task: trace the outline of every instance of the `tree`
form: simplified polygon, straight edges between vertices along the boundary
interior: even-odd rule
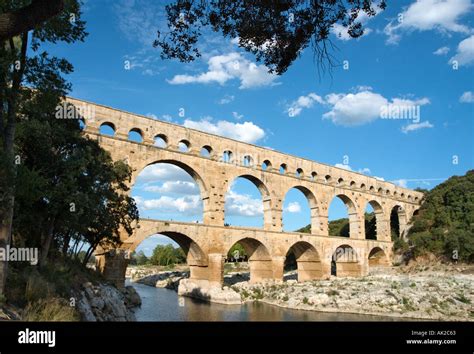
[[[184,62],[190,62],[201,56],[198,43],[204,29],[209,28],[213,31],[231,39],[238,39],[239,46],[251,53],[268,67],[271,73],[283,74],[306,47],[311,46],[316,60],[324,68],[327,63],[334,65],[329,49],[331,45],[329,38],[331,28],[338,22],[347,27],[349,35],[354,39],[363,35],[364,29],[357,16],[362,12],[369,16],[375,16],[378,8],[382,10],[386,7],[385,1],[361,0],[270,0],[260,0],[256,1],[234,0],[206,1],[178,0],[166,6],[169,33],[158,32],[158,36],[153,45],[161,49],[161,57],[165,59],[176,58]]]
[[[15,197],[16,158],[15,153],[15,133],[19,106],[26,96],[31,95],[31,89],[47,91],[51,97],[60,97],[65,95],[69,89],[68,85],[60,75],[69,73],[73,67],[63,59],[50,58],[46,52],[38,53],[41,48],[41,43],[62,41],[70,43],[78,40],[82,41],[86,35],[84,28],[85,24],[80,18],[79,0],[57,0],[14,1],[0,0],[0,100],[1,104],[0,115],[0,198],[2,202],[0,209],[0,247],[5,247],[10,243],[11,239]],[[0,262],[0,294],[3,290],[7,271],[7,262]],[[29,46],[33,56],[26,55]],[[74,20],[70,17],[74,14]]]
[[[167,266],[183,263],[186,261],[186,257],[184,253],[181,248],[174,248],[171,244],[165,245],[167,246],[161,245],[157,245],[154,250],[152,255],[150,258],[150,263],[154,265]]]

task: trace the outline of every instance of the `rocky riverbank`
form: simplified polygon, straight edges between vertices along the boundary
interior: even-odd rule
[[[269,281],[257,284],[249,284],[247,272],[233,272],[225,275],[225,286],[216,290],[190,280],[183,272],[163,272],[153,275],[147,275],[141,283],[153,286],[166,287],[177,290],[180,295],[197,297],[208,301],[226,304],[235,304],[250,301],[259,301],[287,308],[315,311],[365,314],[429,320],[474,321],[474,266],[448,266],[437,264],[413,264],[409,266],[373,269],[370,275],[362,278],[342,278],[332,277],[328,280],[318,280],[301,283],[296,282],[296,271],[285,274],[285,282]],[[170,286],[161,286],[169,283],[174,285]]]
[[[77,302],[76,307],[83,321],[135,321],[135,317],[133,309],[141,305],[141,300],[135,289],[129,285],[123,289],[119,290],[111,285],[103,284],[93,284],[89,282],[82,285],[83,290],[77,294]]]

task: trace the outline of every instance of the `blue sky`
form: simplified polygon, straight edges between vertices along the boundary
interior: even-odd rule
[[[51,45],[46,49],[53,54],[67,58],[76,69],[68,78],[73,84],[71,96],[246,141],[321,162],[358,171],[412,188],[420,187],[430,189],[450,176],[463,174],[474,167],[474,146],[472,141],[474,113],[474,6],[471,0],[423,0],[389,1],[387,9],[373,18],[359,17],[367,30],[360,39],[348,39],[344,28],[339,25],[334,29],[332,39],[337,48],[333,54],[341,65],[319,77],[310,49],[306,49],[285,74],[279,77],[268,74],[264,66],[255,62],[255,58],[238,48],[235,41],[210,33],[201,39],[203,58],[188,64],[160,59],[158,49],[151,47],[156,31],[164,28],[163,2],[141,0],[85,1],[84,16],[90,34],[84,43]],[[192,221],[202,219],[198,194],[191,178],[169,167],[155,166],[154,170],[144,171],[133,191],[138,200],[142,216]],[[226,221],[234,225],[257,226],[263,224],[258,191],[249,182],[237,180],[229,194]],[[306,199],[297,191],[290,191],[285,201],[284,219],[285,229],[293,230],[310,222]],[[408,119],[383,119],[380,112],[383,107],[392,109],[390,118],[396,116],[396,107],[414,107]],[[344,217],[344,206],[335,202],[330,218]],[[150,250],[160,237],[144,243],[143,249]]]

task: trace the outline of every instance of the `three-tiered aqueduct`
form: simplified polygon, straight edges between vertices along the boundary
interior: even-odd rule
[[[99,268],[107,278],[120,286],[124,283],[128,253],[136,248],[144,239],[155,234],[163,234],[177,242],[185,251],[190,269],[190,278],[210,286],[223,284],[224,259],[231,247],[238,242],[244,247],[249,257],[251,282],[266,279],[283,279],[283,271],[286,255],[292,250],[296,258],[299,281],[326,278],[331,274],[331,261],[336,260],[337,276],[362,276],[367,274],[371,265],[390,265],[392,256],[392,244],[390,232],[390,217],[393,210],[398,213],[400,237],[406,235],[411,217],[420,205],[423,194],[369,176],[305,159],[246,143],[83,101],[69,98],[68,102],[78,107],[87,107],[94,110],[93,119],[86,119],[84,133],[91,138],[97,139],[102,147],[108,151],[114,160],[125,160],[133,168],[132,186],[141,170],[150,165],[158,162],[176,165],[190,174],[199,186],[203,205],[203,223],[194,223],[141,219],[130,237],[124,233],[122,246],[116,250],[100,250],[96,255]],[[264,228],[256,228],[225,226],[224,219],[225,195],[233,181],[239,177],[245,178],[254,184],[262,194],[264,209]],[[311,233],[282,232],[282,213],[284,196],[292,188],[297,188],[307,197],[311,211]],[[347,205],[350,228],[350,237],[328,236],[328,209],[331,202],[337,196]],[[376,218],[376,240],[365,240],[365,211],[368,204],[372,205]],[[100,135],[100,129],[105,124],[114,130],[114,136]],[[143,138],[141,142],[130,141],[128,137],[131,131],[138,133]],[[154,146],[157,136],[167,143],[165,147]],[[187,151],[181,151],[179,144],[186,146]]]

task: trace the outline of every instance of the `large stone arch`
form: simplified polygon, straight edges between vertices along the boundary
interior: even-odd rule
[[[406,237],[407,230],[408,226],[408,215],[406,209],[400,204],[395,204],[391,206],[390,211],[389,221],[390,229],[390,235],[392,231],[393,226],[394,228],[393,222],[399,221],[398,222],[398,234],[397,236],[402,239],[405,239]],[[398,218],[394,220],[393,221],[394,217]]]
[[[361,235],[361,229],[360,224],[362,221],[359,216],[360,216],[358,211],[357,206],[352,199],[352,198],[343,193],[337,193],[332,196],[328,202],[327,207],[327,212],[329,212],[329,208],[332,202],[335,198],[339,198],[345,205],[347,209],[347,211],[349,222],[349,237],[353,239],[359,239]],[[329,231],[329,225],[328,228]]]
[[[273,210],[273,206],[271,193],[269,189],[265,183],[261,179],[254,175],[247,173],[233,175],[228,181],[226,192],[228,191],[233,182],[239,178],[242,178],[252,183],[259,191],[261,195],[262,200],[264,217],[263,220],[263,229],[271,229],[273,222],[274,215]]]
[[[286,196],[291,189],[295,189],[300,191],[306,198],[308,202],[310,210],[310,214],[311,234],[316,234],[324,232],[324,226],[322,222],[321,223],[320,212],[321,212],[319,204],[315,194],[307,187],[300,184],[294,184],[289,186],[283,195],[282,202],[286,197]]]
[[[374,211],[375,216],[376,220],[376,240],[386,240],[388,237],[387,233],[388,225],[388,221],[383,208],[380,202],[374,199],[370,199],[365,203],[364,210],[363,208],[364,214],[368,205],[370,205]],[[364,238],[367,238],[365,227],[365,222],[364,225],[364,233],[363,231]]]
[[[270,250],[260,241],[254,238],[250,237],[243,237],[234,242],[226,251],[225,254],[227,254],[232,247],[238,242],[244,249],[248,256],[248,259],[250,271],[250,282],[253,283],[261,281],[267,279],[273,279],[273,274],[272,259]]]
[[[294,254],[297,264],[297,273],[299,282],[323,278],[323,269],[321,259],[319,254],[317,250],[313,245],[308,242],[304,241],[297,241],[289,247],[286,253],[287,258],[290,253]]]

